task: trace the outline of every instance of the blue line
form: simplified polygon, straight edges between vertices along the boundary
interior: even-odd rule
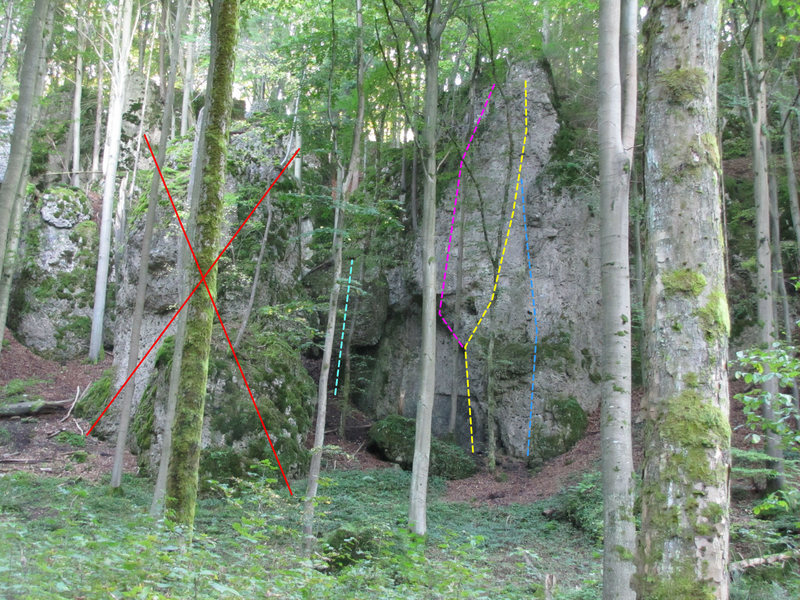
[[[337,395],[338,391],[338,384],[342,353],[345,331],[347,311],[349,300],[350,287],[352,274],[353,263],[353,259],[351,259],[350,263],[347,288],[346,295],[346,299],[343,319],[338,361],[335,382],[334,399]]]
[[[527,456],[530,456],[530,447],[532,436],[533,402],[534,398],[534,390],[536,363],[536,358],[538,339],[538,324],[536,314],[536,308],[533,283],[533,274],[530,256],[527,225],[525,210],[525,198],[521,180],[520,184],[521,188],[522,204],[523,220],[525,235],[525,243],[528,266],[530,277],[530,286],[535,330],[534,347],[533,367],[531,385],[531,396],[529,414],[529,432],[527,442]]]

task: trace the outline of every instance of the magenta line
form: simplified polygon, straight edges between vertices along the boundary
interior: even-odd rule
[[[464,161],[478,127],[485,111],[495,86],[493,83],[483,108],[478,118],[474,129],[463,154],[460,162],[455,196],[454,208],[451,223],[451,227],[448,239],[448,244],[445,262],[441,296],[438,311],[440,317],[450,332],[463,349],[464,345],[442,315],[442,307],[447,275],[447,268],[450,255],[452,235],[454,228],[457,205],[458,205],[458,196],[462,171]]]

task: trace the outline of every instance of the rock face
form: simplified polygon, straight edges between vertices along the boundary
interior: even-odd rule
[[[490,333],[495,336],[494,368],[497,409],[493,422],[499,443],[510,455],[527,455],[530,412],[533,403],[533,441],[530,454],[552,455],[561,453],[577,440],[573,432],[581,429],[581,411],[594,411],[600,398],[597,350],[600,346],[598,223],[586,201],[555,192],[541,173],[548,162],[551,142],[558,128],[557,117],[548,97],[550,91],[545,72],[535,69],[512,69],[503,96],[495,90],[469,149],[459,181],[457,174],[442,175],[436,224],[438,292],[441,296],[448,242],[451,246],[441,305],[442,318],[437,321],[436,395],[434,409],[434,434],[447,434],[452,389],[458,389],[456,439],[467,448],[470,440],[464,354],[453,334],[468,344],[471,408],[476,451],[484,449],[486,437],[487,350]],[[418,396],[421,301],[421,238],[411,235],[396,243],[395,265],[366,285],[374,290],[355,319],[361,351],[372,357],[362,375],[370,382],[360,404],[380,417],[395,413],[414,417]],[[465,211],[461,314],[456,314],[456,272],[461,253],[458,242],[461,211]],[[499,238],[505,250],[496,294],[492,297],[496,271],[486,247],[495,255]],[[519,191],[515,192],[525,129],[523,81],[527,80],[527,134]],[[382,327],[362,327],[360,319],[367,315],[385,315]],[[524,197],[533,285],[529,273],[522,205]],[[536,357],[534,395],[530,399],[535,349]],[[467,140],[474,126],[473,122],[460,133]],[[490,89],[478,93],[482,107]],[[507,244],[505,238],[513,206],[513,218]],[[453,215],[457,184],[459,206]],[[513,142],[509,159],[509,127]],[[530,288],[535,296],[535,320]],[[491,310],[483,314],[491,299]]]
[[[91,205],[82,191],[67,187],[50,187],[37,201],[29,200],[20,251],[24,261],[15,281],[9,308],[9,326],[21,342],[39,354],[57,360],[66,360],[78,357],[88,352],[88,335],[90,328],[97,255],[98,227],[91,219]]]

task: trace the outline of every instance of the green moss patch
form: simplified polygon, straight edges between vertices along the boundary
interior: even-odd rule
[[[702,99],[708,82],[708,78],[706,74],[702,69],[690,67],[686,68],[663,71],[658,75],[659,80],[664,86],[668,95],[668,99],[672,104],[684,105],[693,101]]]
[[[574,396],[552,398],[545,401],[544,412],[551,414],[555,423],[554,432],[550,434],[534,436],[533,441],[532,464],[558,456],[568,451],[584,436],[588,423],[588,417]]]
[[[76,416],[87,419],[95,419],[107,405],[113,395],[112,390],[114,375],[114,369],[109,368],[104,371],[101,378],[92,383],[87,392],[85,397],[76,405],[73,412]]]
[[[720,338],[729,336],[731,327],[727,299],[726,295],[721,290],[715,290],[709,295],[709,299],[706,305],[696,310],[695,313],[699,318],[707,342],[712,343]]]
[[[397,463],[406,470],[411,469],[413,462],[415,435],[415,421],[398,415],[391,415],[374,424],[368,434],[371,447],[376,450],[389,461]],[[430,475],[439,476],[452,480],[469,477],[477,471],[475,463],[460,446],[434,438],[431,441],[431,454],[429,471]]]
[[[696,297],[700,295],[707,284],[707,280],[703,274],[687,269],[679,269],[666,272],[662,277],[662,283],[664,287],[665,293],[668,297],[678,294],[684,294]]]

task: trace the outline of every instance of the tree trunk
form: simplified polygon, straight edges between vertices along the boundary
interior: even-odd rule
[[[635,530],[633,515],[634,492],[631,427],[631,358],[630,283],[628,237],[629,217],[629,189],[636,115],[636,22],[638,6],[636,0],[603,0],[600,5],[599,82],[598,128],[600,155],[601,224],[601,272],[603,319],[603,378],[601,418],[602,469],[604,509],[603,599],[635,600],[631,583],[634,572]]]
[[[149,57],[145,74],[145,82],[143,98],[139,116],[139,128],[138,128],[133,172],[128,191],[128,197],[133,197],[134,191],[136,187],[136,180],[140,163],[142,142],[145,132],[145,119],[147,112],[149,93],[149,89],[153,48],[156,39],[150,35],[149,50]]]
[[[190,0],[191,6],[189,19],[191,27],[191,39],[187,47],[183,87],[180,131],[180,135],[184,136],[192,124],[191,99],[194,83],[194,65],[195,37],[197,33],[197,27],[196,8],[197,0]]]
[[[80,142],[81,112],[82,83],[83,79],[83,62],[84,40],[82,28],[82,18],[79,16],[77,25],[79,42],[76,55],[75,84],[72,113],[72,176],[71,185],[74,187],[80,187]]]
[[[437,164],[436,158],[438,109],[438,66],[440,51],[440,30],[438,36],[433,36],[429,25],[427,35],[427,51],[424,56],[425,68],[425,92],[423,146],[425,150],[422,240],[423,297],[422,302],[422,344],[420,354],[420,372],[419,397],[416,414],[415,443],[410,492],[409,524],[415,534],[424,535],[427,530],[426,512],[427,504],[427,490],[430,454],[432,415],[435,391],[436,343],[436,272],[435,239]],[[441,11],[440,0],[434,0],[429,14],[438,15]]]
[[[798,197],[797,180],[794,165],[792,147],[792,125],[788,109],[784,107],[781,112],[781,120],[784,124],[783,137],[783,148],[784,160],[786,172],[790,211],[796,243],[796,251],[798,270],[800,270],[800,207],[798,204]]]
[[[267,196],[266,201],[267,220],[261,243],[248,302],[242,318],[242,322],[233,345],[234,349],[238,349],[250,318],[254,304],[259,282],[261,269],[268,239],[272,220],[273,212],[271,204],[271,199]]]
[[[6,67],[9,53],[12,26],[14,14],[14,0],[8,0],[4,13],[3,28],[2,36],[0,36],[0,94],[2,94],[2,77]]]
[[[138,363],[141,339],[141,328],[148,281],[150,252],[155,221],[158,195],[161,184],[159,172],[154,170],[148,197],[148,202],[137,282],[135,303],[132,318],[127,367],[127,372],[132,373]],[[168,139],[169,124],[174,113],[175,85],[178,68],[180,36],[174,34],[170,54],[170,65],[166,89],[166,96],[161,125],[161,136],[158,149],[157,161],[160,166],[165,163]],[[132,403],[135,385],[128,385],[123,392],[121,412],[117,441],[112,470],[111,487],[120,487]],[[183,0],[178,0],[176,22],[177,32],[182,29],[185,12],[185,4]]]
[[[103,106],[103,85],[105,63],[103,59],[104,47],[104,37],[100,36],[99,46],[98,69],[96,104],[96,109],[91,168],[90,182],[95,182],[100,172],[100,155],[102,132]],[[105,163],[105,156],[103,159],[103,166]]]
[[[316,428],[304,507],[304,520],[303,529],[305,550],[309,554],[314,541],[313,530],[314,506],[318,485],[325,431],[327,400],[327,386],[330,368],[334,333],[338,304],[342,263],[342,230],[343,212],[358,182],[358,176],[360,141],[363,128],[365,104],[364,85],[365,66],[363,52],[363,30],[361,0],[356,0],[356,12],[358,33],[357,50],[357,83],[358,105],[350,157],[346,174],[339,163],[337,178],[339,189],[337,198],[342,208],[336,205],[335,212],[333,250],[334,280],[331,290],[322,364],[318,389]],[[336,42],[336,34],[333,13],[333,3],[331,3],[332,40],[331,49],[331,70],[330,74],[332,83]],[[334,155],[338,155],[336,140],[336,126],[333,118],[329,85],[328,109],[334,140]]]
[[[459,257],[456,268],[455,311],[454,322],[453,326],[455,331],[461,331],[461,318],[463,287],[464,232],[466,208],[463,204],[463,197],[462,200],[462,209],[459,218],[459,236],[458,241],[459,253]],[[454,436],[457,414],[457,408],[460,377],[460,368],[454,368],[452,377],[451,388],[451,395],[450,412],[448,426],[448,432]],[[460,344],[453,345],[453,365],[459,365],[463,352]],[[470,122],[474,122],[473,118]]]
[[[16,270],[20,238],[27,194],[27,176],[20,178],[18,184],[7,242],[4,268],[0,271],[0,323],[2,327],[0,331],[4,331],[8,310],[11,288]],[[39,59],[38,72],[33,96],[40,99],[44,85],[46,72],[46,52],[42,52]],[[28,136],[22,173],[26,175],[29,173],[34,135]],[[49,45],[52,29],[53,10],[49,10],[47,16],[43,44],[46,49]],[[32,107],[31,117],[32,127],[38,122],[41,105],[38,101]]]
[[[186,337],[187,319],[188,310],[183,310],[178,317],[174,342],[174,351],[170,368],[170,376],[159,467],[150,512],[151,516],[157,517],[163,514],[167,478],[172,445],[172,428],[174,424],[183,354],[183,349]],[[200,195],[200,170],[205,161],[205,106],[199,112],[193,148],[189,182],[187,193],[188,217],[187,231],[190,239],[195,239],[198,208]],[[191,292],[188,283],[186,261],[189,250],[183,243],[179,245],[176,269],[179,277],[179,302]],[[194,278],[194,268],[190,273]]]
[[[9,235],[12,224],[12,216],[20,199],[19,191],[25,189],[27,174],[24,169],[29,151],[35,114],[35,106],[38,105],[41,88],[38,84],[41,59],[46,55],[52,27],[50,25],[52,6],[51,0],[36,0],[26,33],[25,52],[23,58],[15,119],[7,166],[3,184],[0,188],[0,272],[6,268],[6,252],[9,245]],[[0,325],[0,331],[5,331],[5,320]]]
[[[496,467],[496,445],[495,424],[496,404],[495,393],[494,358],[495,336],[494,328],[492,327],[489,332],[489,339],[486,363],[487,375],[487,466],[490,472],[494,472]],[[491,326],[492,318],[493,308],[490,308],[489,323]]]
[[[105,138],[103,199],[97,268],[94,295],[92,322],[89,351],[89,361],[97,362],[101,353],[109,265],[110,259],[112,219],[113,214],[123,115],[128,74],[128,60],[132,39],[132,0],[122,0],[118,13],[115,19],[112,41],[113,60],[112,69],[112,81]]]
[[[355,295],[350,311],[351,313],[351,323],[346,336],[344,351],[345,360],[344,371],[344,379],[340,396],[340,401],[339,405],[340,411],[339,436],[341,440],[345,440],[346,436],[346,423],[349,412],[351,389],[351,349],[353,333],[356,325],[356,319],[360,303],[360,292]],[[359,287],[363,290],[363,285],[366,257],[368,253],[370,242],[368,237],[360,262],[357,282]]]
[[[763,20],[763,7],[760,0],[751,0],[753,12],[753,21],[750,28],[754,86],[753,95],[754,109],[751,123],[753,152],[754,190],[756,209],[757,278],[756,287],[757,309],[759,328],[759,343],[766,348],[778,339],[774,311],[770,234],[768,165],[769,143],[766,133],[767,122],[767,90],[766,83],[767,67],[764,55]],[[769,467],[783,473],[782,454],[779,437],[776,432],[768,431],[766,435],[766,453],[775,459]],[[761,385],[770,398],[775,398],[778,392],[777,379],[771,378]],[[770,492],[779,489],[784,485],[783,475],[768,480],[767,487]],[[764,419],[775,420],[770,400],[763,404]]]
[[[699,0],[691,4],[667,3],[651,5],[649,32],[644,144],[647,215],[647,282],[645,296],[648,417],[641,495],[642,507],[636,581],[639,598],[728,599],[728,560],[730,437],[727,368],[729,320],[725,283],[720,184],[721,170],[717,139],[717,74],[721,0]],[[689,91],[675,89],[674,81],[694,81]]]
[[[202,188],[198,206],[197,231],[194,250],[201,269],[207,269],[215,259],[219,251],[227,154],[227,142],[231,109],[236,40],[238,36],[239,0],[215,0],[212,10],[211,35],[212,39],[207,91],[208,120],[205,136],[205,164],[199,165],[202,170]],[[181,367],[167,483],[167,509],[174,521],[192,527],[195,513],[201,440],[212,327],[214,312],[209,294],[200,291],[191,298],[187,308],[187,327]],[[204,277],[211,294],[216,295],[217,271],[216,266]]]

